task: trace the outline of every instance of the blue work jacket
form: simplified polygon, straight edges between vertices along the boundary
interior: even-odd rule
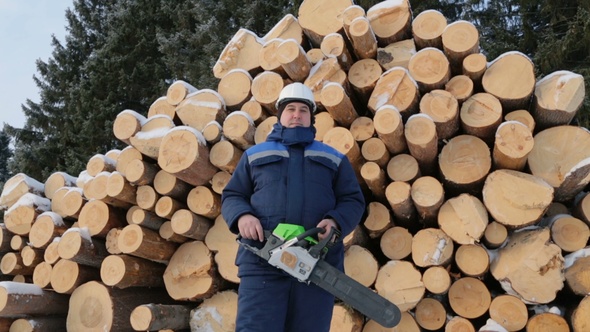
[[[313,139],[316,130],[309,127],[286,128],[277,123],[268,137],[266,142],[253,146],[244,153],[222,194],[222,214],[232,232],[238,234],[237,220],[244,214],[252,214],[260,220],[263,228],[271,231],[280,223],[287,223],[303,225],[305,229],[314,228],[323,218],[331,218],[336,221],[342,233],[341,239],[348,234],[358,225],[365,211],[365,201],[352,166],[346,156],[329,146]],[[268,264],[260,264],[261,259],[252,253],[240,247],[236,261],[239,268],[239,275],[264,273]],[[340,240],[326,255],[326,260],[339,269],[343,270],[343,246]]]

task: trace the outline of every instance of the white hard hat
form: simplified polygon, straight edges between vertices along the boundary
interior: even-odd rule
[[[277,110],[283,104],[290,102],[299,101],[308,104],[313,114],[316,110],[316,105],[313,93],[310,88],[303,84],[299,82],[295,82],[284,87],[280,93],[279,97],[276,103]]]

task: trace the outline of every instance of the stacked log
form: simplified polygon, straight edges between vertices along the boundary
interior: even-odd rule
[[[586,192],[590,178],[590,133],[571,123],[585,96],[582,76],[564,70],[537,79],[532,61],[520,52],[508,52],[489,62],[479,47],[479,32],[466,21],[450,22],[438,11],[424,11],[412,19],[409,1],[385,1],[366,10],[348,0],[305,0],[297,17],[289,14],[263,37],[240,28],[221,54],[212,71],[220,81],[216,91],[177,81],[144,112],[124,110],[114,119],[113,134],[128,147],[93,156],[78,177],[56,171],[43,183],[20,173],[7,181],[0,197],[0,208],[5,210],[0,242],[2,282],[0,286],[0,323],[21,332],[36,324],[70,331],[199,330],[206,326],[229,331],[234,325],[239,280],[234,262],[238,246],[220,214],[220,195],[245,149],[264,140],[277,120],[274,105],[283,86],[295,80],[312,88],[319,108],[316,118],[317,139],[334,147],[349,158],[368,202],[362,222],[345,240],[345,273],[398,305],[403,312],[401,324],[390,331],[517,331],[521,330],[582,331],[588,326],[590,285],[585,275],[590,267],[590,196]],[[331,330],[383,331],[382,327],[336,302]],[[16,279],[30,284],[17,290]]]

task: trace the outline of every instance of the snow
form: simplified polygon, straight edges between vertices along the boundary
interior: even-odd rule
[[[231,117],[238,115],[240,115],[244,117],[249,121],[250,125],[254,126],[255,125],[254,121],[250,115],[247,112],[243,111],[234,111],[227,116],[225,120],[226,121]]]
[[[65,223],[63,222],[63,218],[58,214],[52,211],[47,211],[40,214],[39,217],[46,216],[50,217],[52,220],[54,225],[59,226],[65,226]]]
[[[376,4],[370,8],[369,9],[367,13],[367,15],[368,15],[374,11],[385,9],[388,9],[397,7],[402,6],[405,1],[403,0],[387,0]]]
[[[446,239],[442,238],[441,238],[438,243],[438,245],[435,251],[432,256],[432,260],[436,263],[438,264],[440,259],[441,259],[442,253],[443,252],[445,248],[447,243]]]
[[[43,295],[43,289],[37,285],[28,283],[24,283],[11,281],[0,281],[0,287],[5,289],[8,294],[34,295]]]
[[[528,127],[521,122],[514,120],[510,120],[508,121],[502,122],[498,127],[496,131],[496,133],[498,133],[502,127],[509,125],[523,126],[528,129]]]
[[[588,257],[590,256],[590,247],[585,247],[587,248],[584,248],[569,254],[564,257],[565,262],[564,263],[564,269],[567,269],[573,265],[577,259],[581,258]]]
[[[51,201],[48,199],[31,193],[27,193],[22,196],[7,210],[6,214],[10,214],[10,212],[19,207],[23,206],[32,207],[36,207],[40,210],[49,211],[51,207]]]
[[[192,127],[186,126],[178,126],[169,130],[171,131],[169,132],[178,131],[188,131],[194,134],[197,138],[199,142],[199,144],[203,146],[207,144],[206,140],[201,132],[196,129]]]
[[[93,243],[88,227],[70,227],[61,235],[63,236],[70,232],[75,232],[79,233],[81,237],[85,240],[90,243],[91,247],[93,247]]]
[[[44,193],[44,184],[29,176],[23,173],[19,173],[7,180],[7,181],[0,197],[4,197],[10,195],[20,184],[24,182],[30,190],[28,191],[33,192]],[[0,209],[4,209],[8,206],[0,206]]]
[[[96,154],[90,159],[102,159],[103,163],[107,165],[116,166],[116,161],[113,159],[106,156],[102,154]]]
[[[135,117],[142,126],[144,125],[147,120],[144,116],[133,110],[127,109],[118,114],[117,117],[124,115],[131,115]]]
[[[418,118],[425,118],[430,120],[434,122],[434,120],[428,114],[422,113],[417,113],[419,114],[414,114],[409,117],[406,123],[413,119]]]
[[[533,66],[534,66],[533,62],[531,60],[528,56],[521,52],[517,51],[509,51],[500,55],[495,59],[492,61],[488,63],[488,68],[498,61],[504,57],[511,55],[519,55],[523,57],[528,60],[531,64]]]
[[[571,169],[564,177],[564,179],[562,182],[562,183],[568,178],[575,172],[580,169],[586,166],[590,165],[590,158],[587,158],[580,161],[574,166]]]
[[[508,330],[507,330],[497,322],[490,318],[488,318],[485,325],[481,327],[478,331],[481,332],[508,332]]]
[[[153,130],[147,131],[141,131],[135,134],[134,138],[144,140],[149,140],[151,139],[164,137],[171,129],[169,128],[158,128]]]

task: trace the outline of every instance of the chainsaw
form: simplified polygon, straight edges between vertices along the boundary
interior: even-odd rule
[[[401,319],[401,313],[398,307],[380,295],[366,287],[323,260],[324,256],[340,235],[339,231],[332,227],[330,234],[320,241],[316,240],[315,236],[326,231],[322,228],[313,228],[307,231],[300,225],[281,223],[272,232],[265,230],[265,242],[262,248],[258,248],[243,242],[241,236],[238,235],[237,242],[246,249],[262,258],[271,265],[287,273],[301,282],[315,284],[354,308],[367,317],[386,327],[395,327]]]

